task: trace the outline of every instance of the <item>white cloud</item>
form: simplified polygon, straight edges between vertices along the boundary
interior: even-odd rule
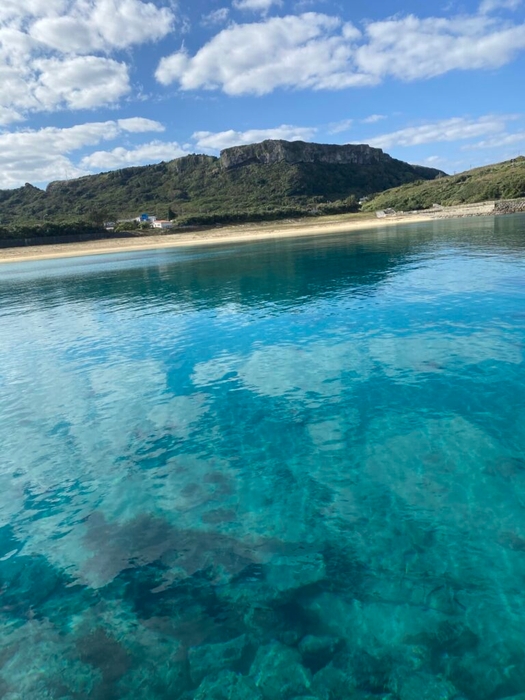
[[[228,19],[230,10],[226,7],[222,7],[202,17],[202,22],[205,26],[209,26],[217,24],[222,24]]]
[[[128,65],[111,57],[112,52],[160,39],[173,29],[176,18],[172,9],[141,0],[15,0],[2,0],[0,8],[0,118],[3,124],[17,120],[33,111],[53,111],[59,109],[90,109],[97,106],[114,104],[130,91]]]
[[[35,18],[54,15],[58,15],[66,12],[70,3],[66,0],[24,0],[24,3],[19,0],[2,0],[0,7],[0,22],[8,22],[20,20],[24,18],[31,17]]]
[[[380,83],[388,77],[406,81],[432,78],[456,70],[492,69],[503,66],[525,48],[525,24],[506,23],[483,14],[445,18],[432,17],[421,19],[413,15],[368,23],[362,35],[351,23],[344,23],[337,17],[311,12],[295,16],[275,17],[248,24],[233,24],[220,32],[192,56],[184,49],[161,60],[156,73],[159,82],[166,85],[177,81],[182,90],[219,89],[230,95],[267,94],[278,88],[333,90]]]
[[[30,111],[51,111],[64,108],[75,109],[93,108],[99,106],[115,103],[130,91],[128,67],[110,58],[90,56],[68,58],[41,58],[28,62],[25,66],[13,67],[5,63],[0,65],[0,83],[2,87],[0,94],[0,119],[3,124],[19,121]]]
[[[13,109],[2,107],[0,105],[0,126],[4,126],[18,121],[23,121],[24,117],[20,113]]]
[[[140,118],[131,118],[116,121],[94,122],[81,124],[66,128],[49,127],[38,130],[26,129],[14,132],[0,133],[0,188],[10,188],[20,186],[26,182],[41,183],[59,179],[67,179],[87,174],[90,166],[83,162],[78,166],[69,158],[69,154],[84,148],[117,138],[128,132],[159,131],[160,124],[152,120]]]
[[[157,40],[165,36],[172,30],[175,18],[173,12],[167,8],[159,8],[151,2],[144,3],[139,0],[96,0],[91,17],[92,22],[105,41],[118,48],[123,48],[135,44],[139,44]]]
[[[487,14],[495,10],[502,9],[516,10],[521,4],[521,0],[483,0],[480,5],[480,13]]]
[[[88,156],[84,157],[81,161],[81,166],[87,169],[94,170],[110,170],[110,169],[155,163],[162,161],[166,161],[188,155],[188,152],[176,142],[169,142],[153,141],[131,149],[126,149],[122,147],[118,147],[110,151],[97,151]]]
[[[36,41],[60,52],[85,54],[98,49],[99,38],[86,21],[81,18],[69,16],[61,16],[59,17],[46,17],[39,20],[32,25],[29,35]]]
[[[376,123],[383,120],[387,118],[385,115],[375,114],[374,114],[361,120],[363,124],[371,124]]]
[[[243,132],[231,130],[216,133],[205,131],[195,132],[192,137],[197,147],[208,150],[218,151],[235,146],[260,142],[269,139],[295,141],[299,140],[306,141],[310,141],[318,130],[314,128],[302,127],[287,125],[282,125],[279,127],[271,129],[250,130]]]
[[[28,34],[41,44],[61,52],[87,53],[114,48],[119,49],[160,39],[165,36],[172,30],[175,20],[172,10],[166,7],[158,7],[152,3],[139,0],[75,0],[66,4],[67,11],[45,13],[29,26]]]
[[[337,134],[345,132],[349,130],[352,126],[354,120],[350,119],[346,119],[344,120],[330,124],[328,130],[328,134]]]
[[[160,122],[146,118],[138,117],[133,118],[119,119],[117,123],[120,129],[125,131],[134,133],[153,132],[162,132],[166,129]]]
[[[82,109],[91,108],[117,101],[129,92],[130,86],[127,66],[112,59],[93,56],[83,56],[62,60],[55,58],[35,60],[34,66],[40,73],[38,80],[34,85],[33,93],[37,101],[45,109],[53,109],[63,106],[74,109]]]
[[[433,122],[411,127],[385,134],[366,140],[372,146],[388,149],[395,147],[407,147],[430,143],[459,141],[478,137],[483,135],[501,132],[505,131],[506,123],[511,117],[487,115],[477,119],[455,118]]]
[[[345,24],[338,18],[315,13],[307,13],[299,16],[274,17],[261,22],[239,25],[235,24],[220,32],[192,58],[183,50],[161,60],[156,73],[157,80],[165,85],[178,81],[183,90],[220,88],[229,95],[253,94],[260,95],[269,93],[277,87],[297,87],[318,89],[363,84],[371,81],[365,76],[348,72],[348,66],[351,59],[351,45],[359,36],[359,32],[349,23]]]
[[[56,180],[63,180],[80,177],[88,174],[88,172],[74,165],[68,157],[58,154],[54,154],[50,151],[46,153],[37,153],[23,157],[17,153],[13,153],[11,158],[8,152],[0,156],[0,189],[9,189],[21,186],[26,182],[39,183],[46,183]]]
[[[498,148],[506,146],[512,146],[516,144],[521,144],[525,143],[525,131],[518,132],[507,134],[500,134],[496,137],[484,140],[476,143],[463,146],[462,150],[472,150],[483,149]]]
[[[236,8],[242,10],[249,10],[257,12],[261,12],[266,13],[273,5],[282,6],[282,0],[234,0],[233,5]]]
[[[382,78],[389,76],[407,81],[434,77],[455,70],[464,70],[497,68],[512,60],[516,53],[525,48],[525,25],[514,25],[500,24],[489,18],[482,16],[420,19],[412,15],[404,18],[372,23],[367,28],[367,42],[358,48],[355,54],[356,63],[365,73]]]
[[[37,43],[29,35],[15,27],[9,26],[2,26],[0,22],[0,62],[5,65],[8,65],[15,68],[30,57],[32,51],[37,49]]]

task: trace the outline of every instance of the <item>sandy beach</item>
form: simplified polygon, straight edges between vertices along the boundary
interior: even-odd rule
[[[317,235],[351,232],[412,223],[419,223],[437,219],[489,215],[494,212],[494,202],[488,202],[477,205],[468,205],[443,209],[409,213],[402,213],[378,219],[375,214],[351,214],[326,217],[319,219],[301,219],[218,227],[206,230],[147,236],[135,238],[108,239],[80,242],[18,247],[0,249],[0,263],[28,261],[148,250],[200,245],[225,243],[225,244],[277,238]]]

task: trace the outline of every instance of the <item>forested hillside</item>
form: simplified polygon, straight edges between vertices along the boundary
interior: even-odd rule
[[[442,174],[438,170],[409,165],[368,146],[328,146],[298,142],[268,141],[264,143],[224,150],[219,158],[203,155],[194,155],[154,165],[128,168],[67,181],[52,182],[44,191],[29,184],[14,190],[0,191],[0,226],[32,226],[43,223],[83,221],[98,225],[105,221],[136,217],[143,212],[162,218],[175,220],[178,225],[199,224],[267,219],[310,214],[328,214],[356,210],[359,198],[375,192],[424,178],[433,178]]]
[[[405,185],[379,193],[364,205],[363,209],[371,211],[392,208],[401,211],[424,209],[430,208],[434,203],[446,206],[502,199],[512,199],[525,197],[525,157],[520,157],[509,161],[474,169],[451,176],[442,177],[432,181],[422,181]]]

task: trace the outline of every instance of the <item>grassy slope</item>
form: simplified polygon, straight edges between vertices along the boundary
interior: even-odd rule
[[[525,156],[516,159],[489,166],[478,168],[455,175],[443,177],[436,180],[404,185],[381,193],[365,204],[364,209],[370,211],[391,208],[404,211],[429,208],[435,203],[446,206],[500,199],[509,199],[525,197]]]
[[[182,159],[150,166],[129,168],[64,182],[51,183],[45,192],[29,185],[15,190],[0,191],[0,224],[98,218],[109,220],[132,217],[144,212],[163,218],[198,214],[233,213],[243,212],[254,213],[270,209],[295,209],[306,213],[308,209],[320,203],[343,200],[352,195],[358,198],[366,194],[423,177],[434,177],[439,172],[392,160],[380,165],[366,166],[311,164],[289,165],[283,162],[272,165],[251,165],[229,170],[222,169],[217,159],[207,156],[190,156]]]

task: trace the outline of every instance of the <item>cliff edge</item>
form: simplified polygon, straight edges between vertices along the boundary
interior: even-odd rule
[[[298,141],[289,142],[282,140],[267,140],[260,143],[234,147],[223,150],[220,154],[220,165],[225,170],[253,164],[273,164],[283,162],[290,164],[309,163],[318,163],[340,165],[348,164],[359,165],[370,165],[394,160],[380,149],[371,147],[367,145],[334,145],[320,144]]]

